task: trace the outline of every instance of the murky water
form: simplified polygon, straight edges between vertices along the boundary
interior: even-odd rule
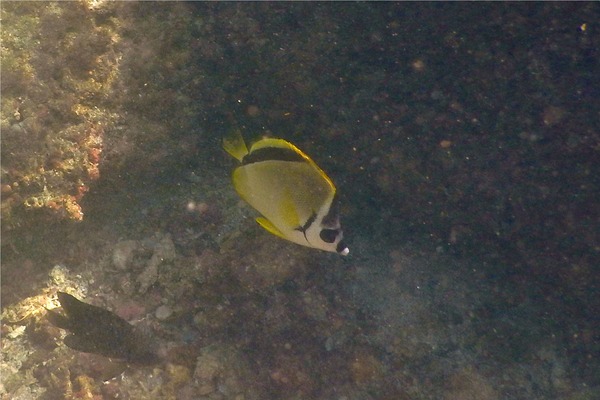
[[[213,399],[592,399],[598,396],[599,311],[597,165],[599,136],[598,35],[600,11],[596,3],[457,4],[443,3],[213,3],[2,2],[2,386],[2,399],[108,398]],[[253,221],[257,214],[236,195],[229,176],[237,164],[221,147],[222,138],[236,128],[251,142],[266,136],[287,139],[308,154],[335,182],[349,256],[345,257],[289,243],[263,230]],[[125,354],[129,331],[119,320],[131,323],[160,359],[149,364],[75,350],[94,340],[109,340],[93,324],[121,325],[114,338]],[[80,344],[46,318],[47,309],[59,310],[58,291],[111,312],[90,311],[90,335]]]

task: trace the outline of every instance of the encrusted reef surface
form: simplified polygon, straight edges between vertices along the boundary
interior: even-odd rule
[[[22,226],[29,228],[38,223],[64,219],[78,221],[83,219],[80,201],[94,181],[98,179],[105,130],[110,129],[117,117],[107,108],[117,73],[117,57],[114,47],[118,39],[114,24],[107,21],[98,24],[83,3],[73,3],[68,6],[57,3],[32,3],[26,4],[7,2],[2,5],[2,107],[1,111],[2,147],[2,208],[3,232]]]
[[[595,3],[456,4],[452,3],[322,3],[2,2],[1,107],[2,262],[1,399],[482,399],[597,399],[600,395],[599,202],[600,117],[599,54],[600,7]],[[253,220],[256,215],[236,196],[229,179],[234,163],[221,148],[221,137],[236,128],[249,140],[270,134],[292,141],[309,154],[336,182],[350,255],[342,257],[291,244],[262,231]],[[49,323],[46,310],[58,308],[58,291],[111,312],[151,338],[156,363],[137,364],[73,350],[63,343],[68,333]]]

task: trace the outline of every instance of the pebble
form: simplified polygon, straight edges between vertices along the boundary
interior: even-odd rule
[[[498,400],[500,397],[493,385],[486,380],[487,379],[475,369],[471,367],[467,367],[449,376],[447,383],[446,393],[444,397],[444,400],[457,399]]]
[[[558,124],[563,120],[566,115],[565,109],[560,107],[554,106],[548,106],[543,110],[542,118],[544,125],[551,127]]]
[[[382,377],[383,373],[383,367],[380,361],[373,355],[365,351],[359,351],[355,356],[353,360],[350,364],[350,368],[351,376],[355,384],[360,386],[379,381]]]
[[[117,243],[113,251],[112,257],[113,265],[121,270],[129,269],[128,268],[133,260],[136,251],[139,245],[137,241],[131,240],[125,240]]]
[[[170,317],[173,313],[173,311],[169,306],[165,305],[161,305],[156,309],[155,314],[156,318],[160,320],[165,320]]]
[[[153,254],[144,270],[138,275],[136,280],[139,284],[138,293],[144,293],[158,280],[159,274],[159,266],[166,263],[171,263],[176,257],[176,252],[174,244],[169,235],[165,235],[156,246]]]
[[[255,117],[259,115],[260,115],[260,109],[258,106],[254,105],[250,105],[249,107],[248,105],[246,112],[248,116]]]
[[[202,395],[206,395],[216,390],[216,379],[220,372],[222,367],[217,357],[212,354],[204,354],[198,357],[196,367],[194,373],[194,379],[198,382],[199,394]]]
[[[160,241],[154,250],[153,258],[156,258],[160,260],[160,262],[169,262],[173,261],[176,257],[176,251],[174,243],[169,235],[167,233]]]
[[[144,293],[157,281],[159,274],[158,267],[159,263],[155,261],[154,256],[150,261],[147,267],[137,276],[136,280],[139,285],[138,292],[140,293]]]

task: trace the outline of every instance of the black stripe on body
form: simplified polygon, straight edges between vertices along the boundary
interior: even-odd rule
[[[310,243],[307,238],[306,236],[306,232],[314,222],[315,221],[317,216],[316,213],[312,212],[314,213],[312,214],[304,225],[294,229],[302,232],[307,242]]]
[[[322,224],[327,227],[336,227],[339,223],[339,199],[336,192],[335,193],[327,214],[323,217]]]
[[[288,148],[276,147],[266,147],[251,152],[246,155],[242,160],[242,165],[246,165],[259,162],[272,160],[279,161],[306,162],[306,160],[298,153],[292,149]]]

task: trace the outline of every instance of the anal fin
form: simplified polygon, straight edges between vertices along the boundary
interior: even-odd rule
[[[267,219],[263,217],[258,217],[257,219],[256,217],[256,222],[262,227],[270,233],[284,239],[287,239],[284,234]]]

